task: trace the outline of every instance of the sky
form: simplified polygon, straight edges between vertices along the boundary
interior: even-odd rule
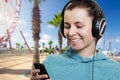
[[[113,50],[118,51],[120,51],[120,46],[119,48],[120,42],[120,0],[96,0],[97,2],[101,7],[106,17],[107,24],[105,33],[101,39],[99,41],[97,45],[97,48],[100,48],[109,49],[109,42],[111,42],[111,46]],[[57,32],[58,34],[58,28],[49,24],[48,25],[48,21],[50,21],[58,11],[61,11],[64,6],[69,0],[46,0],[42,2],[39,7],[40,7],[40,12],[42,24],[41,22],[41,29],[40,38],[41,38],[39,42],[40,46],[44,41],[46,47],[48,47],[48,41],[51,40],[53,41],[53,46],[56,46],[58,43]],[[21,9],[18,23],[13,34],[11,35],[11,39],[12,47],[16,47],[15,46],[16,43],[20,43],[22,46],[24,43],[24,41],[20,33],[20,31],[22,31],[26,39],[28,44],[30,47],[34,46],[34,43],[32,37],[32,33],[31,29],[32,29],[31,23],[32,19],[32,13],[33,3],[31,3],[26,0],[22,0],[21,7]],[[66,45],[66,39],[63,39],[63,47],[67,46]]]

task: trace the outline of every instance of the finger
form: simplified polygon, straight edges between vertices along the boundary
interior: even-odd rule
[[[48,76],[49,75],[44,74],[42,75],[38,75],[34,76],[29,80],[38,80],[48,78]],[[49,80],[50,79],[48,79],[48,80]]]
[[[37,78],[38,79],[48,78],[48,75],[44,74],[42,75],[38,75]]]
[[[41,71],[38,69],[34,69],[36,70],[32,70],[32,75],[35,76]]]
[[[37,78],[39,77],[36,76],[33,76],[30,80],[37,80],[41,80]]]
[[[47,79],[45,80],[49,80],[51,79]]]

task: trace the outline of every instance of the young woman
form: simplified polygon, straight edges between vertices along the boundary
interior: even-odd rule
[[[101,37],[103,34],[105,30],[106,24],[106,20],[104,15],[101,9],[96,2],[95,2],[91,0],[74,0],[69,2],[65,5],[65,6],[62,12],[62,19],[60,28],[61,30],[62,35],[66,38],[69,44],[69,48],[63,53],[58,55],[49,55],[45,60],[43,63],[45,66],[49,75],[51,80],[120,80],[120,64],[117,62],[111,60],[101,52],[96,52],[96,46],[97,42]],[[39,80],[49,77],[45,74],[46,75],[39,75],[37,74],[41,71],[36,69],[37,70],[33,70],[32,72],[34,76],[32,80]]]

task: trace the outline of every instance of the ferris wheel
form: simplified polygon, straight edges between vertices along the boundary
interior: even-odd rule
[[[0,0],[0,48],[3,44],[4,43],[5,43],[9,41],[11,35],[14,31],[18,21],[20,13],[21,4],[21,0]]]

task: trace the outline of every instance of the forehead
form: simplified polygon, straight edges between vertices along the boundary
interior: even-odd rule
[[[93,17],[89,16],[88,11],[88,9],[86,8],[75,8],[71,10],[65,10],[64,15],[64,21],[72,21],[81,20],[82,21],[87,20]]]

